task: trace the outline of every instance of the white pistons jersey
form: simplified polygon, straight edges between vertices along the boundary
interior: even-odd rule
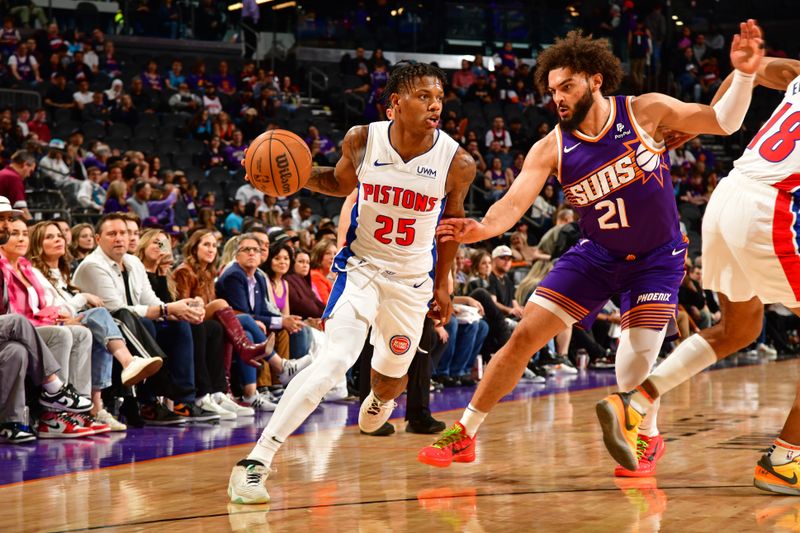
[[[346,244],[335,260],[335,270],[344,269],[348,259],[354,255],[389,273],[406,276],[432,273],[435,263],[435,231],[444,209],[447,177],[452,160],[460,145],[440,130],[435,130],[433,146],[427,151],[407,161],[403,160],[391,144],[389,135],[392,121],[370,123],[364,158],[358,170],[358,196],[351,215],[351,225],[348,231]]]
[[[788,192],[796,192],[800,186],[800,149],[795,148],[800,140],[800,75],[789,84],[783,100],[769,119],[754,137],[741,157],[735,161],[732,174],[736,173],[749,179],[769,185]]]

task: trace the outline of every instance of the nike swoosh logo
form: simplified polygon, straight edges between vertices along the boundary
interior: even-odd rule
[[[469,445],[467,445],[460,448],[456,448],[454,445],[451,449],[454,455],[466,450],[469,448]]]
[[[654,460],[660,449],[660,445],[658,444],[656,444],[653,452],[650,456],[647,457],[647,460],[652,462]]]
[[[418,288],[425,284],[427,281],[426,279],[418,284],[413,284],[413,288]]]
[[[375,163],[374,161],[374,166],[377,167],[389,165],[390,165],[394,164],[391,162],[385,163],[381,163],[376,159]]]
[[[671,255],[676,256],[686,251],[686,249],[673,249]]]
[[[628,415],[628,406],[621,395],[620,396],[621,400],[622,398],[624,416],[625,420],[624,419],[625,426],[627,431],[631,431],[635,429],[637,427],[635,426],[630,424],[629,418]]]
[[[791,478],[780,474],[774,470],[770,464],[762,459],[758,464],[772,475],[784,481],[789,484],[797,484],[798,480],[796,471]]]
[[[583,143],[579,142],[574,145],[568,148],[569,147],[564,146],[564,152],[565,154],[569,153],[576,148],[581,144]]]
[[[43,425],[44,423],[44,425],[54,429],[58,429],[60,428],[60,424],[58,422],[54,422],[54,424],[49,423],[47,420],[40,420]]]

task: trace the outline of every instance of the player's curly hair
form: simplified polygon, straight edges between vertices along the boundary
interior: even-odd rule
[[[535,74],[535,82],[542,94],[547,92],[549,72],[559,68],[569,68],[575,72],[585,73],[591,75],[598,73],[602,75],[603,79],[601,90],[604,95],[612,93],[618,88],[623,76],[621,65],[619,59],[613,55],[608,42],[603,39],[593,39],[590,35],[585,37],[579,29],[568,32],[565,38],[556,40],[555,44],[545,50],[538,56]]]
[[[440,68],[431,64],[423,63],[400,61],[392,71],[383,92],[383,97],[388,105],[389,99],[393,93],[399,93],[411,91],[416,80],[428,76],[438,78],[443,87],[447,84],[446,76]]]

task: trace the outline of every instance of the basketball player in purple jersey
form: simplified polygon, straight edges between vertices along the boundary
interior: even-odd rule
[[[800,61],[781,58],[763,58],[756,74],[756,84],[784,92],[784,97],[771,116],[750,142],[728,176],[720,182],[707,206],[703,221],[703,286],[718,293],[722,310],[722,319],[718,324],[686,339],[641,385],[631,392],[610,395],[600,402],[597,409],[604,435],[604,441],[611,455],[621,461],[635,461],[635,450],[629,443],[639,421],[652,402],[711,365],[753,342],[761,332],[764,304],[779,302],[800,316],[800,264],[798,216],[800,205]],[[800,495],[800,389],[778,438],[756,464],[753,484],[760,489],[781,494]],[[728,79],[715,95],[715,101],[728,90]],[[670,146],[679,145],[691,136],[678,136],[678,141],[669,140]]]
[[[731,47],[731,61],[737,71],[730,89],[714,107],[679,101],[656,92],[636,97],[604,96],[615,90],[622,76],[620,64],[603,41],[591,39],[573,31],[540,54],[536,74],[537,85],[551,94],[558,107],[560,125],[530,149],[522,170],[505,196],[490,208],[483,220],[449,219],[440,223],[439,238],[471,243],[497,236],[510,229],[530,207],[549,175],[556,174],[570,203],[578,210],[583,238],[558,261],[527,303],[523,317],[508,343],[496,353],[463,416],[432,445],[420,450],[419,461],[442,468],[453,462],[472,462],[475,457],[475,434],[490,409],[516,386],[530,357],[561,330],[578,322],[588,326],[612,294],[620,295],[623,331],[616,357],[616,372],[619,389],[626,391],[639,384],[652,367],[676,309],[678,288],[684,273],[686,239],[681,235],[663,136],[664,129],[727,135],[740,128],[750,101],[754,73],[763,54],[758,26],[751,20],[743,24]],[[638,464],[616,467],[617,476],[651,476],[665,447],[656,427],[655,406],[639,427],[637,448],[640,452]]]

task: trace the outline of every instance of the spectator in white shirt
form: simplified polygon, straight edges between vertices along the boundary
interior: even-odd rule
[[[207,111],[213,117],[222,112],[222,104],[218,96],[214,85],[209,85],[205,88],[205,92],[203,96],[203,106]]]
[[[89,89],[89,82],[85,79],[81,79],[78,83],[78,90],[73,94],[73,98],[77,105],[78,109],[82,110],[88,104],[92,102],[93,97],[93,93]]]
[[[195,403],[193,339],[189,324],[202,322],[204,315],[204,306],[195,299],[185,299],[165,304],[154,293],[142,262],[136,257],[128,253],[129,236],[125,215],[118,213],[103,215],[97,226],[97,248],[82,261],[74,274],[74,284],[102,299],[105,307],[113,314],[120,309],[126,309],[138,316],[145,328],[169,357],[166,366],[174,388],[169,396],[175,403],[174,412],[168,411],[156,401],[155,393],[145,384],[139,387],[138,396],[141,408],[140,414],[146,423],[157,425],[173,425],[185,421],[215,420],[219,418],[202,411]]]
[[[260,204],[264,202],[264,193],[253,186],[249,183],[246,183],[238,188],[235,195],[235,201],[241,201],[245,206],[255,200]]]

